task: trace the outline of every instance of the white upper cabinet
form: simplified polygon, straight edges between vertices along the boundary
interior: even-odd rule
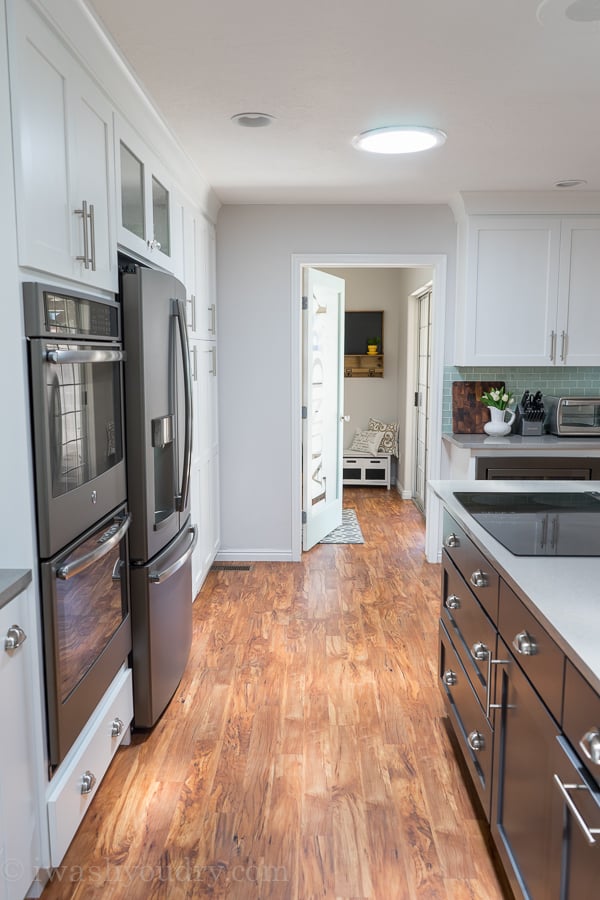
[[[463,314],[457,317],[456,364],[474,366],[517,366],[600,365],[600,342],[594,339],[600,325],[600,304],[597,297],[600,283],[600,217],[588,216],[569,218],[552,215],[529,216],[486,215],[469,217],[466,227],[466,267]]]
[[[599,366],[600,359],[600,217],[569,217],[562,220],[561,244],[559,274],[559,301],[558,310],[556,363],[572,366]]]
[[[116,165],[118,192],[117,211],[117,241],[125,251],[130,251],[173,273],[180,270],[174,251],[174,237],[180,238],[180,229],[176,220],[176,205],[173,201],[173,193],[170,179],[158,161],[139,136],[120,116],[116,116]]]
[[[13,85],[13,123],[17,200],[18,251],[20,265],[113,291],[117,289],[118,279],[114,221],[114,182],[112,108],[108,100],[54,33],[26,2],[16,4],[16,36],[11,45],[11,74]]]
[[[217,323],[215,269],[215,227],[198,212],[189,223],[187,229],[184,222],[184,235],[185,257],[193,256],[194,261],[193,282],[194,288],[188,295],[188,326],[192,337],[212,341],[216,340]]]

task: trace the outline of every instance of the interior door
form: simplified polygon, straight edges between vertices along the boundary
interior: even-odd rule
[[[303,372],[303,549],[308,550],[342,522],[343,385],[344,292],[345,284],[344,279],[306,267],[303,273]]]
[[[418,307],[417,328],[417,365],[415,399],[416,415],[416,437],[413,500],[424,513],[426,505],[427,454],[428,446],[430,409],[431,332],[431,293],[429,289],[417,298]]]

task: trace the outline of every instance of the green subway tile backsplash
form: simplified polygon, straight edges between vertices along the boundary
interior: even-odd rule
[[[593,396],[600,395],[600,367],[527,367],[483,368],[446,366],[444,372],[442,411],[443,416],[442,431],[446,433],[452,432],[452,381],[469,381],[502,380],[506,386],[518,399],[526,389],[535,391],[541,390],[543,394]]]

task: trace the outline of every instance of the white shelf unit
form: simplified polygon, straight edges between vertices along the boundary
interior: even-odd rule
[[[391,454],[378,454],[372,455],[343,453],[343,485],[384,486],[389,490],[391,483]]]

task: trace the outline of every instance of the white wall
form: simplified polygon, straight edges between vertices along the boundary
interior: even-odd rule
[[[445,254],[447,258],[446,297],[451,312],[454,305],[456,226],[449,206],[223,206],[217,222],[217,269],[220,358],[219,381],[222,551],[229,556],[281,559],[291,558],[293,501],[291,461],[292,447],[292,372],[300,363],[300,347],[291,345],[292,315],[299,315],[299,297],[292,298],[292,254]],[[446,326],[451,334],[452,317],[450,313]]]

